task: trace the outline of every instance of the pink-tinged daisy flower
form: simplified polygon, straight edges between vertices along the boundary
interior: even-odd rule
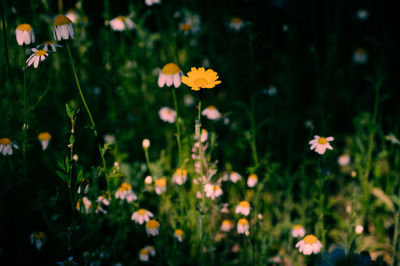
[[[221,118],[221,114],[215,106],[211,105],[210,105],[202,111],[202,115],[207,117],[208,119],[213,120],[217,120]]]
[[[313,140],[312,140],[308,143],[311,144],[310,150],[315,150],[319,154],[324,154],[327,148],[328,149],[333,150],[333,149],[329,142],[334,140],[334,138],[332,137],[326,137],[328,138],[317,136],[319,135],[315,135]]]
[[[249,223],[247,219],[245,218],[243,218],[239,220],[237,224],[237,230],[239,234],[244,234],[249,231]]]
[[[299,241],[296,245],[296,248],[299,248],[299,252],[303,253],[305,255],[317,254],[321,250],[322,246],[321,242],[313,235],[312,234],[308,234],[304,239]]]
[[[35,35],[33,29],[30,24],[19,24],[17,28],[15,34],[16,34],[16,38],[18,45],[22,46],[23,45],[28,45],[35,42]]]
[[[253,173],[254,174],[250,174],[248,177],[247,182],[247,186],[251,188],[255,187],[258,182],[258,177],[257,175]]]
[[[163,120],[164,122],[173,123],[174,123],[176,119],[176,111],[168,107],[162,107],[159,112],[159,115],[162,121]]]
[[[145,262],[149,261],[149,252],[147,248],[144,248],[140,250],[139,255],[139,260]]]
[[[347,154],[343,154],[339,156],[338,159],[338,164],[341,166],[346,166],[350,163],[350,159],[351,160],[349,155]]]
[[[231,171],[229,174],[229,180],[234,183],[237,183],[242,178],[241,175],[234,171]]]
[[[131,220],[135,221],[136,223],[143,224],[145,222],[146,222],[150,221],[150,217],[151,218],[154,216],[153,213],[145,209],[139,209],[139,210],[134,212],[131,217]]]
[[[1,138],[0,141],[0,153],[1,153],[5,156],[14,154],[13,153],[13,149],[18,149],[18,145],[17,145],[14,143],[8,138]]]
[[[297,238],[301,237],[300,238],[304,237],[305,233],[305,229],[302,225],[298,224],[294,225],[291,231],[291,233],[292,237]]]
[[[358,48],[354,53],[353,57],[353,61],[354,63],[362,65],[367,63],[368,59],[368,54],[366,50],[362,48]]]
[[[237,17],[233,17],[230,21],[229,24],[229,28],[236,31],[240,31],[244,26],[244,24],[243,20]]]
[[[41,249],[45,242],[45,233],[41,231],[37,232],[35,232],[30,235],[30,240],[32,245],[36,245],[35,246],[38,251]]]
[[[142,145],[143,149],[148,149],[150,145],[150,141],[148,139],[144,139],[142,142]]]
[[[178,168],[173,175],[172,180],[175,183],[179,185],[183,185],[186,182],[187,178],[187,170],[180,168]]]
[[[157,236],[159,233],[160,224],[157,220],[153,219],[146,223],[146,232],[150,238],[150,236]]]
[[[228,232],[232,230],[234,226],[234,223],[230,220],[223,220],[221,224],[220,230],[224,232]]]
[[[133,192],[132,187],[131,185],[125,182],[123,182],[118,189],[115,194],[115,198],[123,200],[126,200],[127,202],[131,202],[137,199],[137,195]]]
[[[180,242],[184,241],[183,240],[183,236],[184,234],[183,230],[179,229],[176,229],[174,233],[174,237]]]
[[[135,25],[133,21],[128,17],[124,16],[118,16],[110,21],[110,25],[113,31],[123,31],[127,29],[130,30],[134,29]]]
[[[167,183],[166,179],[163,177],[158,179],[155,182],[155,191],[157,195],[160,195],[166,191],[166,187]]]
[[[84,204],[84,209],[87,215],[88,214],[92,211],[93,206],[91,201],[86,197],[83,197],[82,200],[83,206]],[[76,208],[79,212],[81,209],[81,203],[79,200],[76,205]]]
[[[54,39],[58,41],[72,39],[74,38],[74,30],[72,21],[67,17],[62,15],[59,15],[55,20],[53,24],[53,31]]]
[[[51,134],[47,132],[43,132],[38,135],[39,142],[40,141],[42,146],[42,150],[46,150],[48,146],[49,142],[51,139]]]
[[[48,52],[44,50],[39,50],[35,48],[33,48],[30,50],[34,53],[27,59],[26,63],[28,67],[32,65],[33,63],[34,68],[37,68],[40,62],[44,61],[47,57],[48,56]]]
[[[238,205],[235,210],[235,213],[237,213],[247,216],[251,213],[250,212],[251,207],[249,202],[247,201],[241,201]]]
[[[205,192],[205,196],[212,199],[213,200],[218,197],[220,197],[223,193],[223,192],[219,185],[212,184],[210,183],[206,183],[204,187]]]
[[[154,4],[160,4],[161,2],[161,0],[145,0],[145,4],[148,6],[152,6]]]
[[[163,85],[165,85],[169,87],[173,85],[176,89],[177,88],[181,85],[181,78],[182,72],[180,68],[174,63],[167,63],[162,69],[159,74],[158,81],[158,85],[160,88],[165,86]]]

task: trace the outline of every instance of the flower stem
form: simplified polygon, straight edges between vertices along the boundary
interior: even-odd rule
[[[324,206],[324,196],[323,189],[325,178],[326,177],[321,174],[322,172],[321,159],[319,160],[318,181],[318,188],[319,192],[318,205],[318,220],[317,225],[316,232],[321,238],[321,242],[323,246],[324,248],[326,243],[325,237],[324,218],[324,211],[325,213]]]
[[[175,90],[176,89],[172,88],[172,93],[174,104],[175,109],[176,113],[176,124],[175,122],[177,132],[176,135],[178,147],[179,159],[179,167],[181,168],[183,167],[183,163],[182,150],[181,143],[180,126],[180,122],[178,106],[176,96]]]
[[[148,167],[149,172],[153,179],[156,177],[153,174],[150,163],[148,151],[148,148],[144,148],[145,155],[147,167]]]
[[[254,103],[255,99],[256,98],[252,97],[251,102],[250,118],[251,126],[251,141],[252,155],[254,163],[255,169],[257,169],[259,164],[257,152],[256,139],[256,132],[254,108]]]
[[[23,143],[22,148],[24,165],[23,169],[24,175],[25,178],[27,175],[27,145],[28,131],[27,133],[28,128],[28,124],[27,113],[28,115],[27,108],[27,95],[26,76],[26,72],[25,59],[24,59],[22,64],[23,68],[22,67],[23,73],[23,128],[22,126],[23,134]],[[25,56],[25,45],[23,45],[23,53]]]
[[[92,115],[84,97],[79,81],[76,71],[71,52],[70,47],[68,42],[67,41],[66,45],[69,57],[69,59],[74,75],[75,81],[79,91],[81,98],[91,122],[91,128],[96,138],[98,137],[98,132],[97,134],[96,128]],[[106,173],[107,170],[104,156],[100,143],[98,143],[98,147],[100,154],[103,166],[103,171]],[[107,181],[108,183],[108,179],[107,177]]]

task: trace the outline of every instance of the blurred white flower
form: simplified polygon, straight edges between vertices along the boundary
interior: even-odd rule
[[[148,149],[150,145],[150,141],[148,139],[144,139],[142,142],[142,146],[144,149]]]
[[[43,132],[38,135],[38,138],[42,146],[42,150],[46,150],[48,146],[49,142],[51,139],[51,134],[47,132]]]
[[[213,200],[218,197],[220,197],[223,193],[223,192],[219,185],[211,184],[212,183],[208,183],[204,185],[205,196],[212,199]]]
[[[242,178],[241,175],[234,171],[231,171],[229,174],[229,178],[231,182],[236,183]]]
[[[47,57],[48,55],[47,51],[43,50],[39,50],[35,48],[32,48],[31,51],[33,52],[27,60],[26,63],[28,67],[32,65],[33,63],[34,68],[37,68],[40,62],[44,61]]]
[[[181,78],[182,72],[180,68],[174,63],[167,63],[162,69],[159,74],[158,81],[158,85],[160,88],[165,86],[163,85],[165,85],[169,87],[173,85],[176,89],[177,88],[181,85]]]
[[[207,117],[208,119],[213,120],[217,120],[221,118],[221,114],[220,113],[216,107],[212,105],[210,105],[202,111],[202,115]]]
[[[60,15],[55,20],[53,24],[53,33],[54,39],[58,41],[72,39],[74,38],[74,30],[72,21],[68,18],[66,16]]]
[[[343,154],[339,156],[338,159],[338,164],[341,166],[347,166],[350,162],[350,156],[347,154]]]
[[[133,21],[128,17],[124,16],[118,16],[110,21],[109,23],[112,29],[112,30],[121,32],[127,29],[127,30],[131,30],[134,29],[135,25]]]
[[[135,200],[137,200],[137,195],[133,192],[132,187],[131,185],[125,182],[123,182],[117,190],[115,194],[115,198],[117,199],[126,200],[127,202],[131,202]]]
[[[302,237],[300,238],[304,237],[305,233],[305,229],[302,225],[298,224],[297,224],[295,225],[294,225],[291,231],[291,233],[292,237],[297,238]]]
[[[161,2],[161,0],[145,0],[145,4],[148,6],[152,6],[154,4],[160,4]]]
[[[353,59],[354,63],[359,64],[366,64],[368,60],[368,55],[365,49],[361,48],[359,48],[354,52]]]
[[[79,14],[75,11],[77,10],[71,9],[69,10],[68,10],[66,14],[64,15],[72,21],[72,23],[76,24],[79,18]]]
[[[115,144],[115,136],[112,134],[108,134],[104,135],[104,141],[105,143],[110,145]]]
[[[193,106],[194,102],[194,99],[192,95],[188,94],[187,93],[184,97],[184,102],[185,106],[189,107]]]
[[[177,168],[174,174],[173,173],[172,181],[177,184],[179,185],[183,185],[186,182],[187,178],[187,170],[181,168]]]
[[[45,242],[45,233],[41,231],[37,232],[35,232],[30,235],[30,241],[32,245],[35,245],[35,248],[39,251],[41,249]]]
[[[166,122],[173,123],[176,121],[176,111],[168,107],[162,107],[159,112],[160,119]]]
[[[18,145],[17,145],[14,143],[8,138],[1,138],[0,141],[0,153],[1,153],[5,156],[14,154],[13,153],[13,149],[18,149]]]
[[[314,150],[314,148],[316,152],[321,155],[325,153],[326,149],[328,149],[333,150],[333,149],[329,142],[334,140],[334,138],[332,137],[326,137],[328,138],[317,136],[319,135],[315,135],[313,140],[309,141],[309,144],[311,144],[310,150]]]
[[[232,228],[233,230],[234,225],[232,221],[228,220],[223,220],[221,224],[220,230],[225,232],[229,232]]]
[[[44,48],[42,49],[48,52],[56,52],[58,46],[59,49],[60,48],[63,46],[57,44],[53,41],[47,41],[43,43],[38,45],[37,47],[36,45],[36,48],[40,49]]]
[[[358,235],[362,234],[362,233],[364,229],[365,228],[361,225],[357,225],[355,229],[356,234]]]
[[[250,174],[248,177],[247,182],[247,186],[251,188],[255,187],[258,182],[258,177],[257,175],[253,173],[254,174]]]
[[[229,28],[236,31],[240,31],[244,26],[244,24],[243,20],[237,17],[233,17],[230,21],[229,24]]]
[[[149,185],[152,184],[152,177],[150,176],[146,176],[145,181],[144,179],[145,184]]]
[[[131,219],[131,220],[137,222],[135,223],[144,224],[142,223],[147,222],[154,216],[153,213],[145,209],[139,209],[132,214]]]
[[[313,235],[311,234],[309,235],[308,235],[303,239],[301,240],[296,244],[296,248],[299,248],[299,252],[303,253],[305,255],[311,255],[312,253],[317,254],[321,250],[322,246],[321,242]]]
[[[153,219],[146,223],[146,232],[148,235],[149,236],[157,236],[159,233],[160,224],[157,220]]]
[[[179,229],[176,229],[174,233],[174,237],[180,242],[184,241],[183,240],[183,234],[184,234],[183,230]]]
[[[365,21],[364,20],[368,19],[369,15],[369,11],[365,9],[359,9],[358,11],[357,9],[356,16],[359,20]]]
[[[241,214],[245,216],[247,216],[251,213],[250,212],[251,207],[249,202],[247,201],[241,201],[238,205],[235,210],[235,213],[237,213]]]
[[[166,179],[163,177],[161,178],[160,178],[156,180],[155,181],[155,190],[156,194],[160,195],[166,191],[166,187],[167,183]]]
[[[35,42],[35,35],[33,29],[30,24],[20,24],[19,26],[18,24],[16,31],[15,31],[17,43],[21,46],[26,45],[28,45]]]
[[[243,218],[239,219],[239,220],[237,224],[237,230],[239,234],[244,234],[249,231],[249,223],[247,219],[246,218]]]

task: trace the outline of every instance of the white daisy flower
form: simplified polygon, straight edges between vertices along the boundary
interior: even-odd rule
[[[143,149],[148,149],[150,145],[150,141],[148,139],[144,139],[142,142],[142,145]]]
[[[123,200],[126,200],[127,202],[131,202],[135,200],[137,200],[137,195],[133,192],[132,187],[131,185],[125,182],[123,182],[118,189],[115,194],[115,198]]]
[[[347,154],[343,154],[339,156],[338,159],[338,164],[341,166],[346,166],[350,163],[350,159],[351,160],[349,155]]]
[[[116,140],[114,135],[112,134],[105,134],[103,138],[105,143],[110,145],[115,144],[115,142]]]
[[[128,17],[124,16],[118,16],[110,21],[110,25],[113,31],[123,31],[127,29],[130,30],[134,29],[135,25],[133,21]]]
[[[60,48],[63,46],[57,44],[53,41],[47,41],[43,43],[38,45],[37,47],[36,45],[36,48],[40,49],[44,48],[42,49],[48,52],[56,52],[58,46],[59,49]]]
[[[312,140],[308,143],[311,144],[310,150],[315,150],[319,154],[324,154],[327,148],[328,149],[333,150],[333,149],[329,142],[334,140],[334,138],[332,137],[326,137],[328,138],[317,136],[319,135],[315,135],[313,140]]]
[[[304,237],[305,233],[305,229],[302,225],[298,224],[297,224],[295,225],[294,225],[291,231],[291,234],[293,238],[300,238]]]
[[[239,219],[239,220],[237,224],[237,230],[239,234],[246,234],[249,230],[249,223],[247,219],[246,218],[243,218]]]
[[[299,248],[299,252],[303,253],[305,255],[311,255],[312,253],[316,254],[321,250],[322,246],[321,242],[313,235],[312,234],[308,234],[304,239],[299,241],[296,245],[296,246],[294,247]]]
[[[168,107],[162,107],[159,112],[159,115],[162,121],[163,120],[165,122],[174,123],[176,120],[176,111]]]
[[[204,185],[205,196],[212,199],[213,200],[218,197],[220,197],[223,193],[223,192],[219,185],[211,184],[212,183],[208,183]]]
[[[152,184],[152,180],[153,181],[151,176],[146,176],[144,182],[146,182],[144,183],[148,185]]]
[[[18,45],[22,46],[23,45],[28,45],[35,42],[35,35],[32,27],[28,24],[19,24],[15,32]]]
[[[37,68],[39,64],[39,62],[44,61],[48,55],[47,51],[43,50],[39,50],[35,48],[33,48],[30,50],[34,53],[27,59],[26,63],[28,67],[32,65],[33,63],[34,68]]]
[[[231,171],[229,174],[229,178],[231,182],[236,183],[242,178],[241,175],[234,171]]]
[[[193,106],[194,102],[194,99],[192,95],[188,94],[187,93],[184,97],[184,102],[185,106],[189,107]]]
[[[180,242],[184,241],[183,240],[183,236],[184,234],[183,230],[179,229],[176,229],[174,233],[174,237]]]
[[[200,29],[201,20],[200,22],[200,16],[196,14],[192,14],[191,12],[187,11],[185,11],[185,17],[183,21],[179,24],[179,29],[186,35],[190,33],[197,33]]]
[[[353,62],[357,64],[366,64],[368,60],[368,54],[365,49],[362,48],[358,48],[354,53],[353,58]]]
[[[84,206],[86,214],[89,214],[91,211],[93,207],[92,203],[87,197],[83,197],[82,200],[82,202]],[[76,208],[79,212],[81,209],[81,203],[79,200],[76,205]]]
[[[201,141],[202,143],[206,142],[208,139],[208,137],[209,135],[207,130],[203,128],[201,132],[201,137],[200,135]],[[194,137],[194,141],[195,140],[197,141],[198,138],[196,134]],[[199,145],[198,142],[195,143],[196,149]]]
[[[40,141],[42,146],[42,150],[46,150],[48,146],[49,142],[51,139],[51,134],[47,132],[43,132],[38,135],[39,142]]]
[[[251,207],[249,202],[247,201],[241,201],[237,207],[236,206],[235,213],[237,213],[247,216],[251,213],[250,212]]]
[[[145,209],[139,209],[132,214],[131,219],[131,220],[137,222],[135,223],[144,224],[142,223],[147,222],[154,216],[153,213]]]
[[[228,208],[229,204],[227,203],[223,203],[222,206],[221,211],[220,209],[221,213],[229,213],[229,209]]]
[[[145,262],[149,261],[149,252],[147,248],[144,248],[140,250],[139,255],[139,260]]]
[[[30,241],[32,245],[36,245],[35,246],[38,251],[41,249],[45,242],[45,233],[40,231],[39,232],[35,232],[30,235]]]
[[[156,180],[155,181],[155,190],[156,194],[160,195],[166,191],[166,187],[167,183],[166,179],[162,177],[163,178],[160,178]]]
[[[361,225],[357,225],[355,229],[356,234],[358,235],[362,234],[362,233],[364,229],[365,228]]]
[[[237,17],[233,17],[230,21],[229,24],[229,28],[236,31],[240,31],[244,26],[244,24],[243,20]]]
[[[1,153],[5,156],[14,154],[13,153],[13,149],[18,149],[18,145],[17,145],[14,143],[8,138],[1,138],[0,141],[0,153]]]
[[[149,237],[152,236],[157,236],[159,233],[160,224],[157,220],[153,219],[146,223],[146,232]]]
[[[55,20],[53,24],[53,31],[54,39],[58,41],[72,39],[74,38],[74,30],[72,21],[67,17],[62,15],[59,15]]]
[[[68,10],[66,14],[64,15],[72,21],[72,23],[76,24],[79,18],[79,14],[75,11],[77,10],[71,9],[69,10]]]
[[[165,86],[163,85],[165,85],[169,87],[173,85],[176,89],[177,88],[181,85],[181,78],[182,72],[181,70],[176,64],[172,63],[167,63],[162,69],[159,74],[158,81],[158,85],[160,88]]]
[[[147,249],[149,252],[150,256],[153,256],[153,258],[156,254],[155,248],[153,246],[149,245],[148,245],[144,248],[148,248]]]
[[[145,4],[148,6],[152,6],[154,4],[160,4],[161,2],[161,0],[145,0]]]
[[[211,105],[210,105],[202,111],[202,115],[207,117],[208,119],[213,120],[217,120],[221,118],[221,114],[220,113],[215,106]]]
[[[248,177],[247,182],[247,186],[251,188],[255,187],[257,185],[258,181],[258,177],[257,175],[253,173],[252,175],[251,173]]]
[[[232,221],[228,220],[223,220],[221,224],[220,230],[225,232],[229,232],[232,228],[233,230],[234,225]]]
[[[187,170],[181,168],[177,168],[175,172],[172,177],[172,182],[173,182],[179,185],[183,185],[186,182],[187,178]]]

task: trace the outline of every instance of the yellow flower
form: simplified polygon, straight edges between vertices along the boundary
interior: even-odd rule
[[[214,88],[216,85],[221,83],[221,81],[217,79],[219,78],[218,73],[210,69],[206,70],[202,67],[198,68],[192,67],[190,72],[187,73],[187,76],[182,76],[182,83],[186,84],[187,86],[191,87],[191,89],[195,91],[200,91],[198,90],[206,88],[209,89]]]

